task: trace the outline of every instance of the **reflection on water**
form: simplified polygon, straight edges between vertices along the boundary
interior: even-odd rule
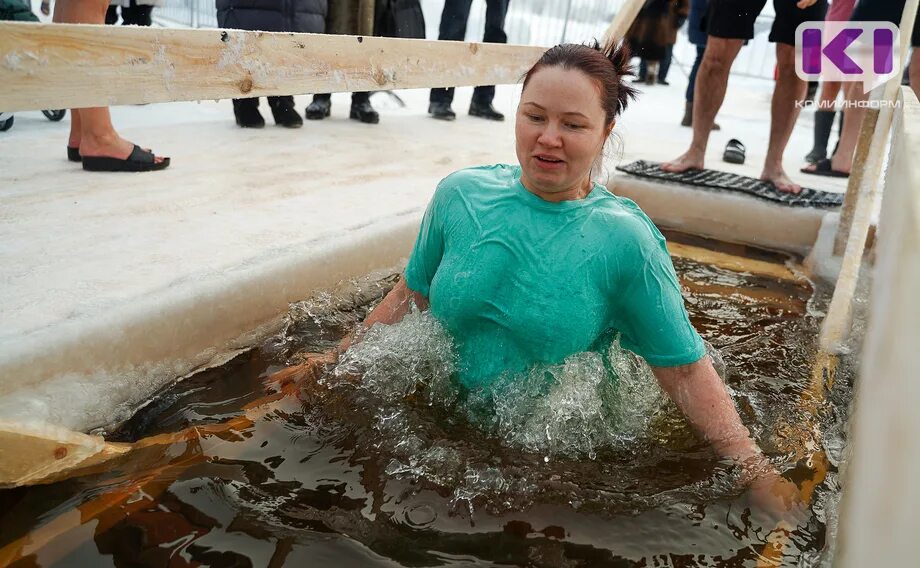
[[[0,547],[14,542],[24,565],[66,565],[359,566],[384,565],[657,566],[756,566],[768,541],[781,540],[777,563],[813,566],[824,544],[826,513],[837,499],[836,452],[842,443],[841,424],[850,395],[845,377],[839,377],[827,402],[809,397],[814,345],[824,299],[807,286],[747,275],[675,259],[693,322],[710,345],[744,420],[776,464],[800,485],[810,483],[815,457],[800,450],[815,445],[822,429],[830,450],[830,474],[816,489],[814,515],[787,538],[751,517],[734,467],[719,460],[693,433],[641,360],[612,343],[607,360],[595,353],[576,354],[560,365],[538,369],[524,377],[507,377],[485,392],[463,392],[449,379],[454,366],[448,338],[429,314],[413,312],[400,327],[375,329],[319,387],[279,399],[250,427],[226,440],[208,439],[186,453],[175,450],[155,465],[135,471],[128,465],[107,474],[45,487],[0,493],[0,502],[8,512],[0,518]],[[395,281],[379,275],[293,306],[286,330],[264,346],[219,369],[196,375],[163,393],[112,436],[127,440],[234,417],[245,404],[265,395],[262,378],[283,365],[333,345]],[[53,519],[54,535],[35,528]]]

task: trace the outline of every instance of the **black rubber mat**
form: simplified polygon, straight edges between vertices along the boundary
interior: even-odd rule
[[[711,190],[718,190],[742,193],[781,204],[794,207],[835,208],[842,206],[844,197],[843,193],[834,193],[804,187],[799,194],[781,193],[771,183],[750,177],[707,169],[673,173],[661,170],[658,163],[638,160],[629,164],[618,166],[618,170],[635,176],[667,182],[672,182],[687,185],[704,187]]]

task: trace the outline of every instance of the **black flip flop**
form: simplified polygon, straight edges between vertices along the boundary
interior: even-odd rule
[[[75,147],[67,146],[67,156],[69,161],[74,162],[81,162],[82,158],[79,151],[79,147]]]
[[[135,144],[132,153],[125,159],[106,157],[84,156],[82,159],[83,169],[89,171],[126,172],[141,172],[161,170],[169,166],[170,162],[170,158],[163,158],[161,162],[156,162],[154,154],[139,147]]]
[[[800,169],[800,172],[805,174],[837,178],[848,178],[850,174],[846,172],[839,171],[832,168],[832,163],[830,159],[825,158],[812,164],[813,169],[809,169],[808,167]]]
[[[738,139],[730,139],[727,144],[723,156],[723,160],[726,162],[736,164],[743,164],[745,161],[745,154],[746,150],[744,145]]]

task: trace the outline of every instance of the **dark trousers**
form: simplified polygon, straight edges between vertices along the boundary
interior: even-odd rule
[[[233,99],[233,105],[235,114],[248,108],[252,108],[257,109],[259,106],[259,97],[251,97],[253,98]],[[284,102],[293,107],[294,101],[293,96],[269,96],[267,97],[270,108]]]
[[[352,92],[352,105],[357,105],[361,103],[369,100],[370,92]],[[313,100],[331,100],[331,95],[329,92],[324,94],[313,94]]]
[[[121,13],[122,25],[127,25],[150,26],[152,22],[151,13],[154,6],[146,5],[137,5],[135,1],[131,1],[129,7],[120,7]],[[109,5],[105,18],[105,24],[110,25],[116,24],[118,20],[117,6]]]
[[[694,98],[695,82],[697,75],[705,50],[705,45],[696,45],[697,54],[692,67],[688,81],[688,85],[685,96],[686,102],[693,102]]]
[[[673,44],[668,44],[665,49],[664,57],[660,60],[657,80],[660,82],[665,81],[671,64],[673,51]],[[645,59],[640,59],[639,78],[641,79],[647,75],[647,63]]]
[[[439,30],[439,40],[448,40],[461,41],[465,39],[466,31],[472,0],[446,0],[442,13]],[[504,31],[504,23],[510,0],[486,0],[486,18],[483,42],[492,43],[507,43],[507,37]],[[494,98],[495,86],[476,86],[472,98],[474,103],[481,104],[490,104]],[[448,103],[452,102],[454,94],[454,88],[433,88],[430,94],[430,101]]]

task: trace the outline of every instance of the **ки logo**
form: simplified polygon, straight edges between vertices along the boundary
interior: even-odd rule
[[[899,28],[890,22],[829,22],[804,22],[796,30],[796,74],[805,81],[816,80],[862,82],[865,93],[885,82],[901,70],[894,68],[899,60]]]

